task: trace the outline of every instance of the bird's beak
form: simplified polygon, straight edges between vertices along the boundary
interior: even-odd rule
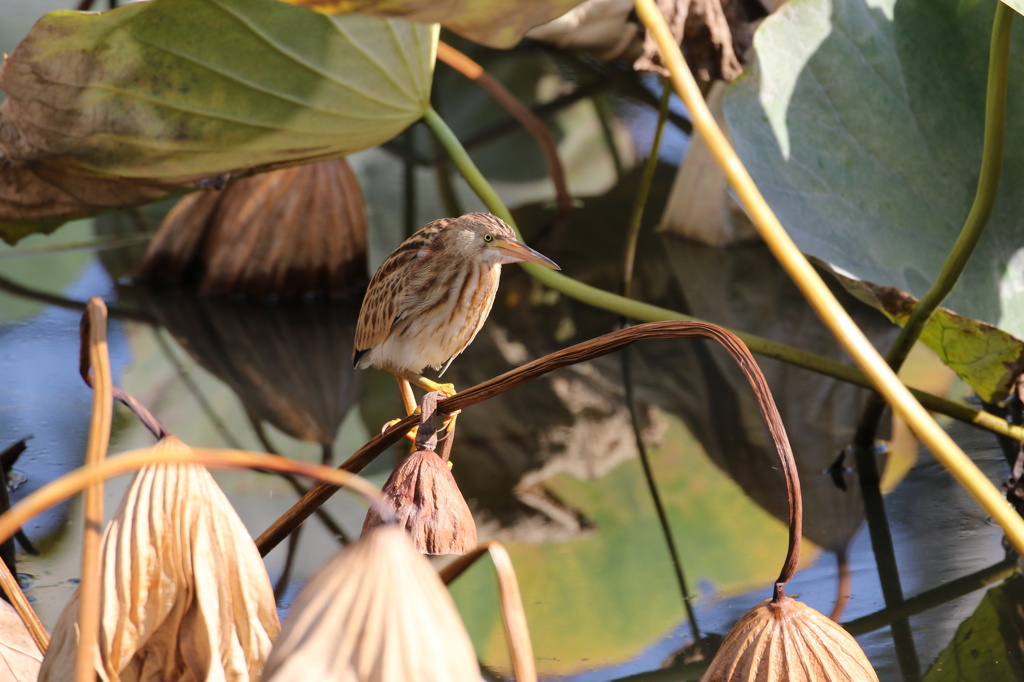
[[[505,255],[518,261],[525,261],[535,263],[553,270],[560,270],[560,268],[555,262],[533,249],[514,239],[504,239],[498,238],[492,246]]]

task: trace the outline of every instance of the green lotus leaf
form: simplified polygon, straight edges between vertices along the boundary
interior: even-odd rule
[[[801,249],[863,280],[893,287],[920,298],[936,278],[959,233],[973,201],[981,159],[989,44],[996,3],[950,0],[792,0],[763,22],[756,35],[753,65],[729,90],[724,106],[738,152],[767,199]],[[985,234],[958,284],[943,304],[960,315],[991,324],[1024,339],[1024,177],[1024,126],[1017,124],[1024,101],[1024,36],[1016,30],[1012,38],[1005,155],[999,195]],[[928,333],[942,337],[940,355],[949,358],[962,351],[945,343],[975,343],[934,329]],[[985,354],[988,335],[978,337],[975,355]]]
[[[346,154],[388,141],[418,119],[428,106],[438,26],[360,15],[330,17],[270,0],[153,0],[98,14],[59,11],[44,16],[0,67],[0,87],[8,96],[0,111],[0,222],[59,220],[115,206],[137,203],[190,187],[205,178],[223,179],[260,170]]]

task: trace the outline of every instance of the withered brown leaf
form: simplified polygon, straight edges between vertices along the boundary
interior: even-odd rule
[[[206,468],[194,464],[150,465],[137,473],[118,510],[105,531],[102,545],[101,628],[95,666],[100,678],[106,681],[253,680],[260,672],[279,628],[272,588],[261,559],[245,527]],[[78,591],[58,620],[39,680],[71,680],[77,646]],[[166,437],[153,450],[188,447],[174,437]]]

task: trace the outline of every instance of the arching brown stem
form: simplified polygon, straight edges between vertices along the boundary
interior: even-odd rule
[[[437,411],[447,414],[464,409],[558,369],[609,354],[637,341],[658,339],[705,338],[715,341],[725,348],[737,363],[752,387],[778,453],[789,500],[789,545],[786,559],[775,585],[775,601],[785,597],[783,587],[790,579],[797,567],[802,531],[802,501],[796,465],[785,429],[764,376],[750,352],[738,337],[717,325],[701,322],[669,321],[642,324],[609,333],[556,352],[477,385],[440,402]],[[315,486],[289,510],[257,538],[256,545],[264,556],[338,489],[322,483]],[[357,473],[386,448],[395,442],[419,420],[419,415],[411,415],[393,425],[383,433],[371,440],[338,468]]]
[[[548,171],[554,185],[559,214],[564,217],[571,211],[572,203],[563,166],[555,143],[548,129],[540,119],[501,83],[485,71],[482,66],[460,51],[442,41],[438,43],[437,55],[438,59],[477,84],[490,95],[535,138],[543,153],[548,166]]]

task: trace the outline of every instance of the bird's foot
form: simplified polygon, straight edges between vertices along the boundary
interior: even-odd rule
[[[418,431],[418,427],[414,426],[405,434],[405,437],[412,442],[415,443]],[[400,418],[396,418],[387,422],[382,426],[381,433],[385,432],[394,425],[403,420]]]
[[[457,410],[454,412],[449,414],[443,415],[443,427],[446,431],[455,422],[459,414],[461,414],[461,410]]]
[[[452,383],[438,383],[421,377],[422,380],[421,387],[429,391],[441,391],[447,398],[456,395],[457,391]]]

